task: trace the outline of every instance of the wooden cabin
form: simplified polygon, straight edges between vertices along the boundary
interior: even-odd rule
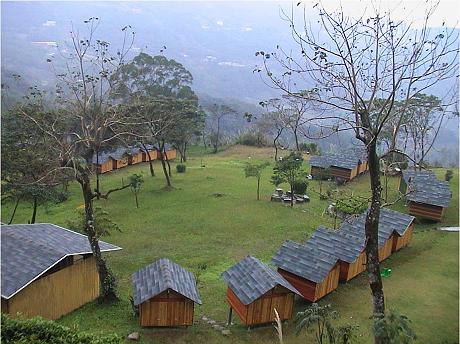
[[[113,160],[109,155],[109,153],[99,153],[99,154],[98,158],[94,153],[92,160],[93,165],[93,169],[99,174],[103,174],[109,172],[113,170]]]
[[[315,231],[305,245],[313,247],[328,254],[334,255],[338,259],[340,267],[339,282],[347,282],[358,275],[366,269],[366,263],[365,242],[364,238],[355,235],[345,230],[334,230],[319,226]]]
[[[86,236],[52,224],[23,224],[19,225],[1,225],[1,252],[2,256],[1,269],[1,311],[15,317],[18,312],[27,317],[41,316],[48,319],[55,320],[68,313],[95,299],[99,296],[99,278],[96,267],[95,260]],[[116,251],[122,248],[100,241],[101,252]]]
[[[278,273],[274,271],[257,259],[251,256],[248,256],[222,274],[222,276],[228,286],[226,295],[230,308],[229,324],[231,321],[231,314],[234,309],[244,325],[249,326],[275,322],[275,307],[281,320],[286,320],[292,317],[294,306],[294,300],[295,294],[300,294],[291,284]]]
[[[169,160],[173,160],[176,158],[177,154],[176,149],[172,146],[168,144],[165,144],[164,149],[163,151],[157,148],[157,157],[158,159]]]
[[[300,294],[304,298],[311,302],[315,302],[331,292],[338,287],[340,271],[340,265],[336,256],[324,252],[309,246],[299,244],[289,240],[284,242],[280,248],[272,259],[272,263],[278,267],[278,271]]]
[[[128,165],[133,165],[144,162],[143,161],[143,152],[139,149],[131,148],[131,149],[127,151]]]
[[[155,146],[149,144],[145,144],[145,149],[143,145],[139,148],[142,154],[142,161],[144,162],[148,162],[149,160],[149,154],[152,161],[157,159],[158,157],[158,155],[157,150]]]
[[[134,305],[138,307],[139,311],[139,322],[141,327],[168,327],[189,326],[193,324],[194,312],[194,303],[202,304],[197,288],[194,275],[179,265],[167,259],[163,258],[141,269],[132,275],[132,279],[134,292]]]
[[[400,181],[399,189],[401,193],[406,194],[406,198],[408,205],[408,211],[411,215],[436,221],[441,221],[446,208],[449,206],[452,195],[449,184],[447,182],[438,180],[432,171],[403,171]]]

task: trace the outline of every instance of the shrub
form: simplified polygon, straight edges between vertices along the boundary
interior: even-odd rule
[[[61,325],[53,321],[46,320],[40,317],[36,317],[31,319],[18,318],[14,319],[2,313],[1,318],[2,341],[9,343],[24,344],[26,343],[33,344],[117,344],[122,343],[122,338],[117,335],[102,336],[78,331]]]
[[[236,143],[242,145],[260,147],[267,146],[267,142],[263,134],[257,131],[249,131],[242,134],[236,139]]]
[[[308,186],[308,181],[305,179],[298,179],[294,181],[293,186],[293,192],[296,194],[305,194]]]
[[[453,171],[449,169],[449,170],[446,171],[445,176],[445,181],[450,181],[453,177]]]
[[[177,173],[185,173],[186,169],[186,165],[184,164],[178,164],[177,163],[176,168]]]

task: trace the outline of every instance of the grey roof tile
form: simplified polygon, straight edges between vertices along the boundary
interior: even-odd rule
[[[169,289],[171,289],[178,293],[199,304],[202,304],[197,288],[195,278],[193,274],[179,265],[165,258],[162,258],[139,270],[132,275],[132,279],[134,292],[134,304],[138,305],[151,298]]]
[[[310,245],[307,246],[288,240],[287,239],[273,257],[272,262],[275,266],[311,281],[318,283],[322,282],[327,276],[336,263],[338,259],[333,255],[320,250]]]
[[[87,254],[92,253],[87,237],[83,235],[52,224],[23,224],[19,225],[2,225],[0,230],[1,232],[1,282],[2,286],[1,295],[8,299],[25,286],[37,278],[62,259],[67,256],[79,254]],[[100,241],[100,247],[102,252],[122,249],[120,247]]]
[[[345,150],[339,153],[331,154],[327,154],[320,156],[310,156],[310,166],[315,166],[323,168],[327,168],[333,166],[346,169],[352,169],[356,167],[361,160],[361,163],[367,161],[367,155],[364,147],[355,147],[350,149]]]
[[[286,280],[277,272],[273,270],[252,256],[248,256],[226,271],[222,273],[222,277],[241,302],[246,305],[251,303],[278,285],[282,286],[295,293],[300,295],[300,293]]]

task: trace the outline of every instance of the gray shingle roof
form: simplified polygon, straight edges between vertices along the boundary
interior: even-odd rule
[[[171,289],[176,292],[199,304],[202,304],[196,285],[196,281],[193,274],[179,265],[165,258],[161,258],[153,263],[139,270],[132,275],[132,279],[134,292],[134,304],[138,305],[155,296],[169,289]]]
[[[252,256],[248,256],[226,271],[222,273],[222,277],[241,302],[246,305],[251,303],[278,285],[282,286],[295,293],[300,295],[300,293],[286,280],[277,272],[273,270]]]
[[[350,263],[354,262],[365,248],[365,241],[364,239],[346,231],[328,229],[324,227],[318,227],[317,229],[306,243],[307,246],[310,245],[329,254],[336,256],[339,260]]]
[[[447,207],[449,206],[452,195],[448,182],[438,180],[435,174],[429,170],[416,171],[412,170],[405,170],[401,176],[408,185],[408,192],[406,199],[410,201],[443,207]]]
[[[395,232],[402,236],[414,219],[413,216],[398,212],[385,208],[381,208],[380,211],[378,238],[378,243],[379,247],[382,247],[391,235]],[[341,225],[340,230],[345,232],[352,233],[363,240],[365,240],[365,221],[367,212],[365,212],[353,221],[345,222]]]
[[[78,254],[87,254],[92,253],[87,237],[83,235],[61,227],[51,224],[23,224],[19,225],[2,225],[0,230],[1,232],[1,296],[8,299],[27,285],[32,282],[65,257]],[[117,250],[122,248],[100,241],[101,252]]]
[[[335,256],[310,246],[303,245],[289,240],[286,240],[282,245],[272,259],[272,263],[276,266],[286,271],[290,272],[313,282],[318,283],[322,282],[327,276],[338,260]]]
[[[315,166],[319,167],[326,168],[333,166],[346,169],[353,169],[358,165],[359,161],[364,162],[368,159],[364,148],[358,147],[354,147],[354,148],[342,151],[343,152],[332,154],[327,154],[320,156],[311,156],[310,161],[310,166]]]

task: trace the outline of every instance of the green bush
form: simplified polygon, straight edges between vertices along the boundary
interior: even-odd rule
[[[40,317],[36,317],[31,319],[18,318],[14,319],[6,315],[1,315],[2,342],[6,343],[23,344],[29,343],[30,344],[117,344],[122,343],[122,337],[115,335],[103,336],[80,332],[61,325],[53,321],[47,320]]]
[[[263,134],[259,132],[258,132],[249,131],[242,134],[236,139],[236,143],[239,144],[249,146],[262,147],[267,146],[267,142]]]
[[[177,173],[185,173],[186,169],[186,165],[184,164],[178,164],[177,163],[176,168]]]
[[[294,194],[305,194],[308,186],[308,181],[305,179],[298,179],[294,181],[293,188]]]
[[[453,177],[453,171],[451,170],[447,170],[445,174],[445,181],[450,181]]]

